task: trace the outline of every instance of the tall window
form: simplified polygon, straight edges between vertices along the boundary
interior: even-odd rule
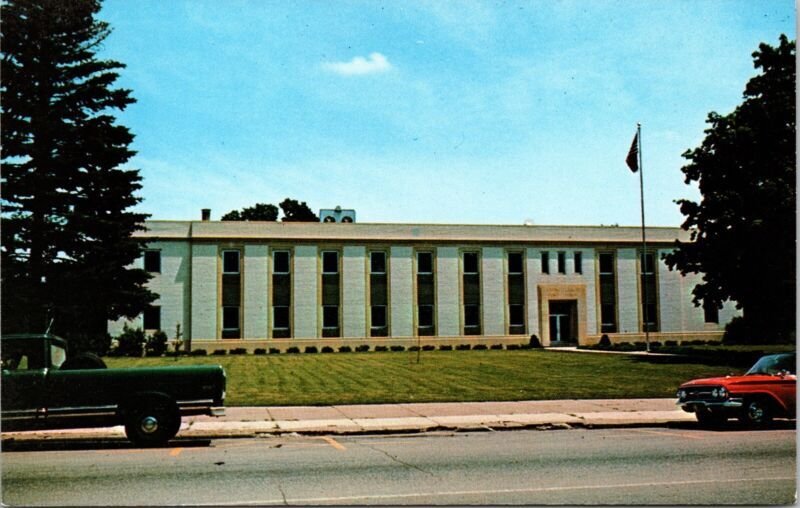
[[[231,249],[222,251],[221,303],[222,309],[222,325],[221,336],[223,339],[228,338],[241,338],[240,316],[241,306],[241,251]]]
[[[322,279],[321,283],[322,291],[322,337],[340,337],[340,288],[339,251],[322,251]]]
[[[144,253],[144,270],[150,273],[161,273],[161,252],[158,250],[145,250]]]
[[[653,252],[640,253],[640,276],[641,288],[642,320],[644,328],[648,331],[659,331],[658,316],[658,292],[656,280],[656,254]]]
[[[573,253],[574,259],[574,273],[578,274],[582,274],[583,273],[582,262],[582,253],[581,251],[577,251]]]
[[[462,258],[463,275],[462,276],[462,295],[464,318],[464,335],[481,335],[481,306],[479,256],[478,252],[464,252]]]
[[[703,306],[704,314],[704,323],[719,323],[719,309],[717,305],[704,302]]]
[[[272,252],[272,297],[271,301],[272,307],[272,338],[287,338],[291,337],[291,318],[290,314],[291,304],[291,253],[287,250],[277,250]]]
[[[566,252],[561,251],[557,253],[557,263],[558,273],[561,274],[566,274]]]
[[[545,274],[549,274],[550,272],[549,261],[549,252],[547,251],[542,251],[541,254],[541,272]]]
[[[416,254],[417,302],[417,332],[419,336],[432,336],[436,334],[435,319],[435,308],[434,261],[432,252],[421,251]]]
[[[370,253],[370,275],[369,280],[370,286],[369,290],[370,296],[370,335],[374,337],[383,337],[388,336],[388,314],[387,310],[388,302],[388,287],[387,256],[385,251],[374,251]]]
[[[617,332],[616,290],[615,257],[612,252],[604,252],[598,254],[599,270],[600,302],[601,333],[613,333]]]
[[[523,256],[522,252],[508,252],[507,259],[508,272],[507,276],[508,286],[508,291],[507,295],[508,299],[509,334],[525,334],[526,332],[524,312],[525,306],[524,267]]]

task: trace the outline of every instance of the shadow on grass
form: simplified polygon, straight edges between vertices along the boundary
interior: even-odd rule
[[[2,441],[0,447],[2,452],[32,452],[55,451],[108,450],[131,450],[135,449],[150,450],[181,448],[197,448],[210,446],[212,440],[204,439],[181,439],[170,441],[167,445],[156,447],[141,448],[123,439],[22,439],[10,438]]]
[[[721,351],[712,353],[702,352],[694,352],[687,354],[661,355],[630,355],[631,361],[635,362],[666,365],[685,364],[697,364],[713,366],[723,366],[745,370],[751,367],[763,354],[759,351],[753,352],[742,352]]]

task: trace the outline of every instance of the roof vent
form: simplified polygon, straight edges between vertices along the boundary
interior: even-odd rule
[[[328,223],[354,223],[356,218],[356,212],[352,209],[342,209],[339,205],[334,209],[321,209],[319,216],[321,222]]]
[[[210,221],[211,211],[211,209],[207,208],[205,208],[201,210],[201,217],[202,221]]]

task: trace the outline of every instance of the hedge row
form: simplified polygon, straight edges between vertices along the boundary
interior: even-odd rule
[[[510,344],[506,346],[502,344],[494,344],[490,345],[482,344],[472,345],[468,344],[448,345],[425,345],[421,347],[415,345],[407,348],[402,345],[378,345],[373,348],[365,343],[354,347],[348,346],[341,346],[335,349],[329,346],[324,346],[320,349],[316,346],[306,346],[302,349],[296,346],[288,347],[283,354],[295,354],[304,353],[308,354],[319,353],[334,353],[367,352],[371,350],[375,352],[400,352],[407,351],[412,352],[421,351],[451,351],[456,350],[460,351],[473,350],[526,350],[535,348],[527,344]],[[248,354],[248,350],[244,348],[237,348],[229,350],[221,349],[215,349],[209,353],[206,349],[198,348],[188,353],[168,351],[165,356],[203,356],[210,355],[215,356],[228,355],[243,355]],[[281,350],[277,348],[256,348],[252,351],[252,355],[268,355],[281,354]]]

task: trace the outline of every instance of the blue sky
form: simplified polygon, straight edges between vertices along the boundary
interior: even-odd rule
[[[106,0],[99,16],[114,28],[100,56],[127,64],[117,85],[132,89],[137,102],[118,117],[136,135],[130,167],[140,169],[143,181],[141,210],[158,219],[199,219],[201,208],[212,208],[212,217],[259,202],[276,204],[288,196],[306,202],[313,208],[356,208],[358,222],[474,223],[479,224],[640,224],[639,179],[624,164],[637,124],[641,121],[647,224],[677,227],[683,220],[674,199],[699,197],[697,191],[683,182],[681,153],[703,141],[707,112],[729,113],[740,102],[746,81],[754,74],[751,55],[761,41],[776,45],[781,32],[796,38],[793,1],[674,1],[533,0],[524,2],[359,2],[231,0]]]

